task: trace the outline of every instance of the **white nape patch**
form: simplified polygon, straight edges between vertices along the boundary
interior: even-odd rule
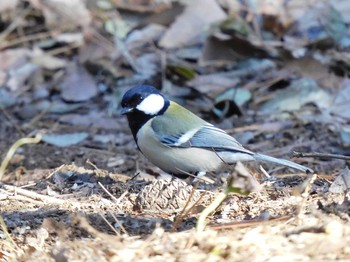
[[[163,109],[165,102],[163,97],[157,94],[152,94],[148,96],[136,107],[139,111],[145,112],[143,113],[150,115],[155,115],[157,114]]]
[[[197,133],[199,129],[197,128],[198,129],[194,129],[187,132],[180,137],[174,145],[176,146],[180,146],[180,145],[185,143],[189,141],[195,134],[196,133]]]

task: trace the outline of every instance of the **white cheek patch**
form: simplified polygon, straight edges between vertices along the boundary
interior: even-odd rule
[[[152,94],[148,96],[136,107],[139,111],[145,112],[143,113],[150,115],[155,115],[159,113],[163,108],[165,104],[164,99],[162,96],[156,94]]]

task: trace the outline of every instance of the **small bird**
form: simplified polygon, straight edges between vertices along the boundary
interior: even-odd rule
[[[313,170],[296,163],[286,160],[276,158],[253,152],[244,148],[238,141],[223,130],[216,127],[197,116],[175,102],[169,100],[154,87],[147,85],[141,85],[128,90],[124,95],[121,102],[121,113],[126,115],[132,133],[138,148],[147,159],[164,171],[178,177],[184,178],[189,173],[196,175],[203,175],[207,172],[212,172],[220,169],[223,165],[227,164],[231,165],[239,161],[251,161],[255,160],[275,163],[293,168],[308,173],[313,173]]]

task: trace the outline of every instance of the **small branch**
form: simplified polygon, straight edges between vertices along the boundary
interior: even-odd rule
[[[175,221],[172,228],[170,232],[175,232],[185,216],[189,212],[186,212],[187,209],[197,188],[198,188],[199,182],[198,180],[192,189],[189,197],[188,198],[186,203],[182,210],[175,220]],[[192,208],[194,207],[193,205]]]
[[[8,230],[5,222],[2,216],[0,216],[0,227],[4,233],[8,241],[11,243],[12,247],[13,247],[18,249],[18,247],[14,240],[12,238]]]
[[[117,236],[121,236],[121,235],[114,227],[100,212],[99,214],[100,216],[112,230]]]
[[[215,212],[215,211],[225,199],[229,193],[227,189],[225,189],[224,192],[219,193],[213,202],[207,207],[202,211],[198,219],[196,227],[197,232],[202,232],[204,229],[206,225],[206,219],[210,214]]]
[[[119,203],[118,199],[109,192],[99,181],[98,184],[107,194],[108,195],[110,196],[112,200],[119,204]]]
[[[15,186],[8,185],[4,185],[1,187],[5,190],[10,191],[23,196],[28,197],[32,199],[42,201],[47,204],[58,204],[60,205],[66,203],[66,201],[64,200],[45,195],[39,194],[35,192],[24,189],[19,188]]]
[[[294,151],[293,153],[293,157],[301,158],[304,157],[313,157],[318,158],[335,159],[350,160],[350,156],[341,155],[337,154],[317,153],[318,152],[308,153],[298,152]]]
[[[241,228],[258,226],[263,225],[272,224],[276,222],[285,221],[290,219],[294,217],[291,215],[286,215],[280,217],[268,219],[269,220],[263,219],[246,221],[232,222],[231,222],[223,224],[209,225],[209,228],[216,230],[231,229]]]
[[[42,137],[42,135],[41,134],[37,134],[34,138],[25,137],[18,140],[13,144],[7,153],[4,159],[1,164],[0,169],[0,182],[10,161],[18,148],[26,144],[36,144],[40,142]]]
[[[115,215],[111,212],[110,213],[110,214],[118,224],[123,232],[124,232],[125,235],[129,237],[129,234],[128,233],[122,224],[123,223],[119,221]]]
[[[301,218],[304,214],[307,202],[307,200],[310,195],[311,189],[312,189],[312,185],[315,181],[317,179],[317,175],[315,172],[314,174],[308,175],[308,178],[302,185],[303,192],[301,194],[302,199],[301,202],[296,211],[297,218],[300,223],[301,219]]]

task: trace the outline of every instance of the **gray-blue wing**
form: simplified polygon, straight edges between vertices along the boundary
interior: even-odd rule
[[[224,131],[209,124],[206,124],[199,129],[190,131],[184,134],[179,134],[171,136],[163,134],[158,134],[160,139],[162,143],[168,146],[173,147],[187,148],[191,147],[204,148],[210,149],[218,152],[225,151],[242,152],[250,154],[254,154],[252,152],[246,149],[235,139]]]

